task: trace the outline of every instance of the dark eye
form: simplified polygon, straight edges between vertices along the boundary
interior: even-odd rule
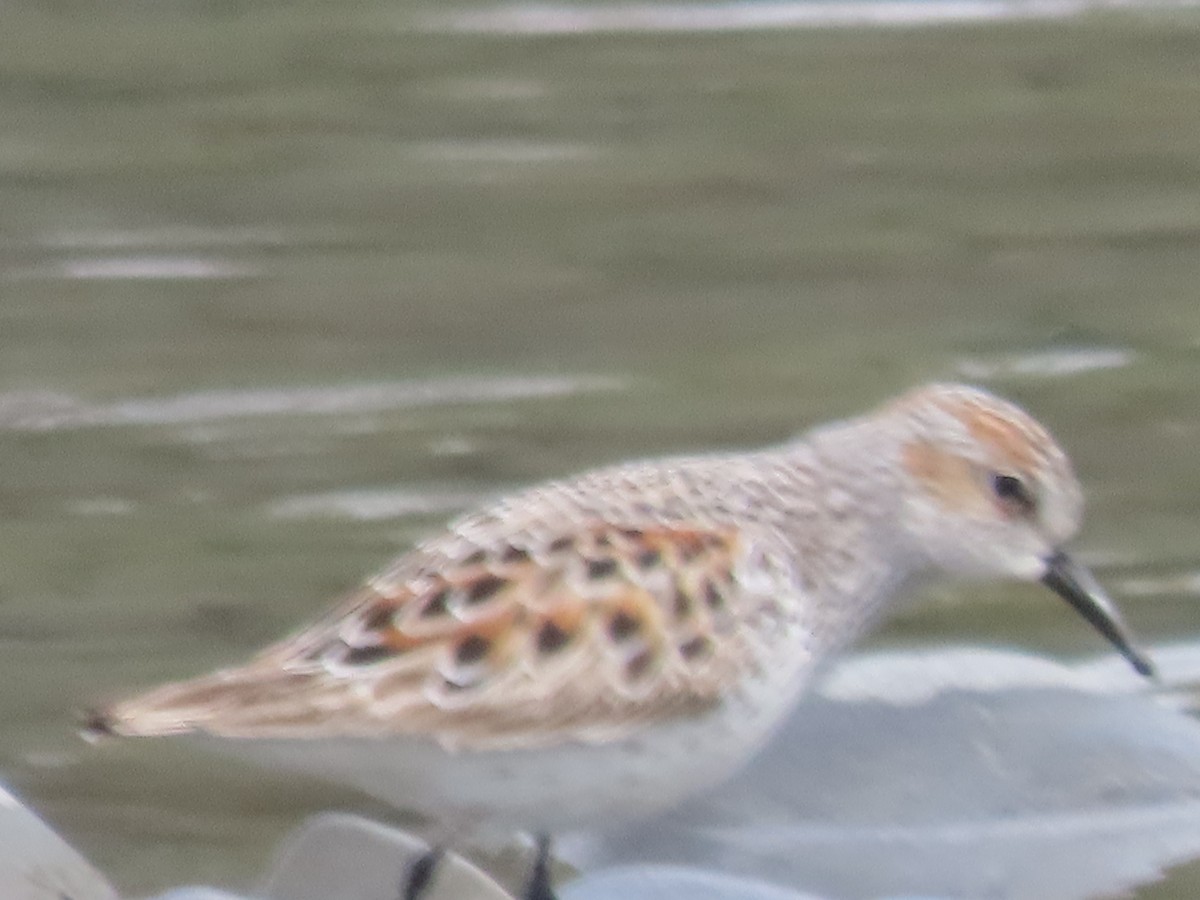
[[[1022,479],[1016,476],[1008,474],[995,473],[992,477],[992,489],[997,498],[1007,504],[1015,507],[1024,513],[1032,513],[1036,507],[1036,500]]]

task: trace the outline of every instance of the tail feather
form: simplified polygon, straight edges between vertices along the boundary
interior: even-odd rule
[[[199,731],[212,731],[214,722],[222,722],[221,731],[236,731],[239,720],[238,709],[254,709],[256,719],[274,719],[280,722],[298,717],[301,713],[293,699],[311,682],[311,674],[279,671],[268,676],[243,669],[221,671],[188,681],[169,684],[135,697],[86,711],[81,719],[84,738],[95,741],[110,737],[164,736]]]

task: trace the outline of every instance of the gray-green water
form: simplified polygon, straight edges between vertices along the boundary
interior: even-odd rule
[[[628,456],[770,442],[934,376],[978,379],[1029,404],[1072,449],[1092,502],[1082,546],[1147,639],[1194,634],[1200,471],[1195,463],[1200,427],[1200,21],[1094,15],[1074,22],[900,30],[517,37],[413,33],[403,8],[374,4],[107,3],[101,10],[65,2],[7,8],[0,44],[0,774],[128,890],[199,880],[242,886],[284,830],[313,808],[377,809],[335,790],[157,746],[91,749],[74,738],[72,711],[124,689],[231,661],[284,632],[474,496]],[[943,592],[892,623],[878,642],[997,641],[1066,654],[1100,649],[1088,628],[1034,588],[992,587]],[[1186,876],[1175,876],[1160,896],[1191,896]]]

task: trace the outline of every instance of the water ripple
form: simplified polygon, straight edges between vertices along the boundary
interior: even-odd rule
[[[0,392],[0,431],[47,431],[93,427],[186,424],[265,416],[318,416],[373,413],[452,404],[494,403],[569,396],[584,393],[621,390],[625,381],[605,375],[552,376],[462,377],[345,385],[193,392],[160,398],[134,398],[95,404],[70,395],[47,391]]]
[[[974,357],[961,360],[957,366],[958,375],[968,378],[982,380],[1009,377],[1065,377],[1093,371],[1120,368],[1130,365],[1136,357],[1133,351],[1121,348],[1068,347],[1039,352],[1033,352],[983,358]]]
[[[223,280],[255,277],[257,270],[247,265],[222,259],[184,256],[138,255],[140,256],[71,258],[39,266],[14,269],[5,273],[5,278],[11,281],[49,279],[93,281],[118,280]]]
[[[1104,8],[1184,7],[1197,5],[1186,0],[1156,3],[1145,0],[872,0],[868,2],[809,2],[740,2],[592,5],[512,4],[480,10],[459,9],[428,14],[416,22],[421,30],[515,35],[654,32],[691,32],[868,26],[909,26],[948,22],[1067,18]]]
[[[282,519],[305,519],[322,518],[349,519],[359,521],[378,521],[424,515],[456,513],[477,503],[484,497],[478,493],[458,491],[431,492],[404,490],[376,490],[364,489],[291,496],[272,502],[267,509],[271,517]]]

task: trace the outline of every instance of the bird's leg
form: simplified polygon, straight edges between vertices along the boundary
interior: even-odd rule
[[[420,900],[428,891],[445,852],[444,845],[436,844],[413,861],[408,868],[405,879],[401,896],[402,900]]]
[[[536,838],[536,853],[528,882],[521,900],[557,900],[552,887],[550,869],[550,849],[551,841],[549,836],[545,834],[539,834]]]

